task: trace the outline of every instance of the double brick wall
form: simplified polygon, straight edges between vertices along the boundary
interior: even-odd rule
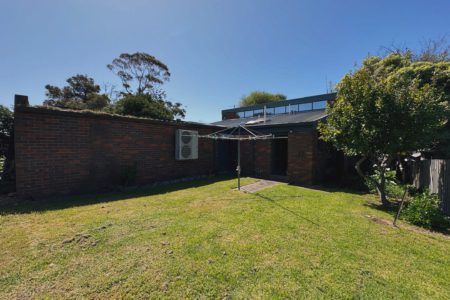
[[[180,129],[198,130],[200,134],[208,134],[218,129],[214,127],[189,123],[165,122],[99,114],[52,110],[40,108],[18,107],[15,113],[16,188],[19,195],[37,197],[59,194],[73,194],[106,189],[124,183],[143,184],[186,177],[192,177],[213,174],[215,170],[214,141],[207,139],[199,139],[199,155],[197,160],[175,161],[175,130]]]

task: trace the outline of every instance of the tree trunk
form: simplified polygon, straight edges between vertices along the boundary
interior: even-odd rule
[[[401,211],[405,201],[406,196],[408,189],[409,188],[405,187],[405,190],[400,203],[396,216],[394,219],[393,224],[395,226],[397,226],[396,223],[400,216]]]
[[[368,157],[364,156],[355,164],[355,168],[357,172],[362,178],[366,180],[370,180],[376,187],[380,200],[381,201],[383,206],[387,206],[390,204],[389,203],[386,196],[385,187],[385,169],[383,166],[380,170],[380,182],[377,181],[371,177],[364,174],[361,169],[361,165],[367,158]]]
[[[388,206],[389,204],[388,199],[387,201],[385,186],[386,186],[385,171],[384,167],[383,166],[380,170],[380,181],[377,186],[377,191],[383,206]]]
[[[366,175],[362,172],[361,168],[361,164],[368,158],[365,156],[364,155],[361,159],[356,162],[355,167],[356,170],[358,174],[359,175],[364,179],[368,179]],[[375,182],[374,182],[375,184],[377,183]]]

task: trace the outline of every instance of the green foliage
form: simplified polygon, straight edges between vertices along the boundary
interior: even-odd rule
[[[115,109],[118,114],[149,118],[164,120],[173,120],[177,116],[184,117],[185,110],[181,106],[181,104],[177,103],[173,104],[160,98],[154,99],[154,95],[146,94],[144,95],[129,95],[119,100],[116,104]]]
[[[240,107],[244,107],[258,104],[262,104],[286,100],[286,96],[281,94],[274,94],[262,91],[256,91],[252,92],[248,95],[242,97],[240,101]]]
[[[97,94],[91,94],[88,98],[85,104],[86,108],[90,110],[103,110],[108,106],[110,101],[108,97],[106,95],[102,94],[103,95]]]
[[[1,173],[0,182],[0,193],[14,191],[15,187],[15,183],[14,180],[15,176],[14,151],[13,132],[14,124],[14,116],[13,112],[6,107],[0,104],[0,154],[1,162],[0,175]]]
[[[402,197],[404,191],[404,187],[400,184],[396,178],[396,171],[387,169],[385,173],[385,181],[386,179],[385,185],[386,195],[392,198],[398,199]],[[373,181],[380,182],[381,175],[379,170],[375,170],[373,175],[368,176],[373,180],[366,179],[365,181],[366,185],[371,193],[377,193],[376,186]]]
[[[78,74],[67,79],[66,81],[68,85],[61,88],[50,85],[44,86],[47,90],[46,95],[48,99],[43,102],[44,105],[72,109],[82,109],[101,110],[108,106],[110,101],[106,95],[99,94],[100,90],[100,86],[95,83],[94,79],[84,75]]]
[[[330,116],[318,126],[324,140],[331,142],[339,149],[348,155],[359,155],[378,156],[385,154],[392,156],[408,153],[430,146],[437,139],[436,132],[446,123],[448,112],[447,95],[439,84],[450,78],[450,63],[444,67],[435,65],[435,71],[428,79],[421,70],[422,62],[413,63],[408,56],[391,55],[383,59],[378,57],[370,57],[365,60],[362,67],[355,72],[345,75],[337,87],[338,91],[336,102],[326,110]]]
[[[416,151],[428,148],[435,144],[440,138],[440,132],[444,127],[448,119],[448,83],[450,79],[450,62],[413,62],[410,55],[392,54],[384,58],[373,56],[368,57],[359,69],[344,76],[337,86],[337,98],[334,104],[327,108],[328,118],[318,126],[323,140],[333,143],[336,148],[343,151],[347,155],[358,155],[370,160],[382,175],[390,161],[402,155],[408,155]],[[382,180],[377,183],[381,201],[386,204],[384,196],[384,184]]]
[[[184,118],[186,111],[180,102],[173,103],[166,100],[166,95],[159,87],[166,81],[168,81],[171,75],[167,66],[162,62],[153,56],[149,54],[141,52],[131,53],[124,53],[114,60],[107,67],[119,77],[122,82],[124,90],[119,93],[123,96],[116,104],[114,109],[116,113],[127,115],[165,120],[172,120],[177,117]]]
[[[14,117],[13,112],[6,107],[0,104],[0,157],[6,157],[7,160],[13,159],[13,153],[11,153],[10,145],[13,141],[12,140],[13,131]]]
[[[6,107],[2,105],[0,105],[0,135],[2,139],[6,137],[10,137],[12,133],[13,128],[14,118],[13,112]]]
[[[165,81],[168,81],[170,77],[170,73],[168,67],[162,62],[153,56],[149,54],[141,52],[131,53],[123,53],[117,58],[112,61],[112,63],[106,66],[119,77],[122,83],[124,90],[121,94],[125,95],[130,94],[141,95],[150,93],[151,95],[155,89]]]
[[[448,226],[449,222],[448,217],[444,215],[440,208],[440,200],[436,194],[431,194],[427,191],[419,193],[414,196],[403,211],[403,218],[412,223],[413,224],[427,228],[440,229],[444,229]]]
[[[424,61],[433,62],[450,61],[450,45],[447,40],[447,36],[445,35],[438,39],[425,39],[420,42],[421,46],[418,51],[414,51],[404,46],[392,44],[392,46],[384,47],[385,53],[390,54],[396,54],[407,55],[411,56],[413,61]]]
[[[165,120],[172,120],[176,118],[184,118],[186,111],[181,103],[168,101],[163,91],[159,89],[160,85],[169,80],[170,74],[168,67],[163,63],[154,57],[146,53],[139,52],[131,54],[124,53],[114,60],[107,67],[112,71],[121,79],[124,90],[116,92],[113,86],[110,91],[110,95],[113,99],[115,94],[123,97],[115,103],[110,104],[111,101],[107,94],[100,94],[100,86],[95,83],[94,79],[87,76],[78,74],[66,80],[68,85],[61,88],[50,85],[45,85],[47,99],[43,104],[49,106],[79,110],[85,109],[103,111],[108,113],[112,113]]]

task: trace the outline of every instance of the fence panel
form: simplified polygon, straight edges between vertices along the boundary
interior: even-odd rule
[[[413,163],[412,172],[413,184],[418,188],[427,188],[431,191],[429,192],[438,194],[442,204],[442,208],[445,213],[450,214],[450,160],[432,159],[434,160],[424,160]]]

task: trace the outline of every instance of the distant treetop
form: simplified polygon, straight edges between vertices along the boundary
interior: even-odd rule
[[[252,106],[252,105],[269,103],[274,102],[282,101],[287,99],[286,95],[280,94],[273,94],[268,92],[260,91],[254,91],[249,94],[242,97],[240,101],[240,107]]]
[[[106,66],[121,79],[123,87],[125,91],[121,94],[128,95],[132,94],[137,95],[143,95],[147,93],[151,93],[166,81],[168,81],[171,75],[167,66],[167,65],[151,55],[143,52],[130,53],[122,53],[119,57],[114,59],[111,64]]]

